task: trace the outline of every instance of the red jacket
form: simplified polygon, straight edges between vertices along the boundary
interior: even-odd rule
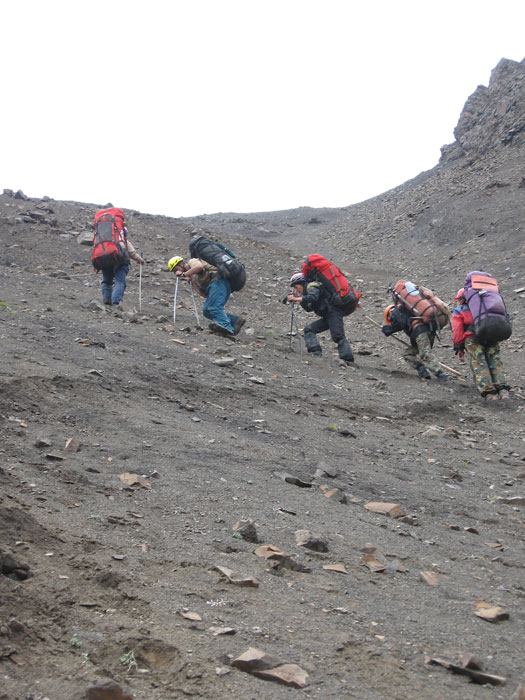
[[[452,316],[452,331],[454,352],[464,349],[464,343],[466,338],[475,336],[474,327],[474,322],[472,314],[467,304],[460,304],[454,310]]]

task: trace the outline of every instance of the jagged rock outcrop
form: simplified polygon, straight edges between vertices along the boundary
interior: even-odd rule
[[[502,58],[492,72],[488,87],[480,85],[469,98],[466,103],[454,132],[456,140],[453,144],[442,147],[441,164],[466,156],[481,155],[492,149],[517,143],[524,144],[525,122],[525,59],[519,62]]]

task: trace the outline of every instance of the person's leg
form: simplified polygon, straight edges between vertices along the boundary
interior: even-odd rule
[[[123,297],[126,286],[126,277],[129,270],[129,265],[121,265],[115,270],[114,275],[115,280],[112,295],[112,304],[116,305],[122,302]]]
[[[418,351],[417,347],[411,346],[406,349],[403,355],[404,361],[419,372],[419,368],[424,366],[420,360],[418,356]]]
[[[305,327],[303,331],[304,335],[305,344],[308,353],[311,353],[318,356],[322,355],[322,349],[318,339],[317,334],[328,330],[328,321],[324,318],[320,318]]]
[[[114,272],[113,268],[102,269],[102,276],[101,285],[103,301],[104,304],[111,304],[111,299],[113,287],[114,276]]]
[[[340,359],[346,362],[353,362],[354,358],[350,344],[345,334],[344,321],[341,310],[340,310],[331,306],[326,317],[330,332],[333,342],[337,344]]]
[[[448,375],[443,370],[435,359],[432,352],[432,341],[429,333],[423,332],[416,336],[415,340],[420,361],[426,368],[428,370],[435,374],[438,379],[445,381],[448,379]]]
[[[498,393],[501,392],[505,392],[505,397],[510,387],[503,369],[500,353],[500,348],[498,343],[485,348],[485,356],[494,387]]]
[[[231,293],[231,287],[229,281],[222,279],[216,279],[209,285],[206,299],[203,306],[203,315],[229,332],[233,334],[234,330],[233,326],[227,313],[225,312],[224,307],[228,300]]]
[[[473,337],[470,337],[465,340],[465,354],[472,373],[475,385],[482,397],[490,395],[497,395],[496,387],[494,386],[490,370],[488,365],[484,347]]]

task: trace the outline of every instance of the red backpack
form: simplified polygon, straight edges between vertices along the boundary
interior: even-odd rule
[[[307,281],[317,281],[321,283],[324,290],[328,293],[330,303],[343,311],[343,315],[348,315],[358,308],[362,294],[358,293],[354,287],[350,285],[339,268],[329,260],[318,254],[313,254],[306,257],[302,267],[302,271],[304,276]]]
[[[124,224],[124,214],[122,209],[118,208],[110,208],[98,211],[95,215],[94,224],[95,232],[93,242],[92,263],[95,270],[98,271],[109,268],[116,268],[123,264],[129,263],[129,255],[127,251],[127,246],[126,237],[127,233]]]

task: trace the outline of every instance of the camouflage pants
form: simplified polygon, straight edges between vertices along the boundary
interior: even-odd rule
[[[426,332],[418,335],[415,339],[417,347],[412,346],[408,348],[403,357],[405,361],[417,370],[422,366],[425,367],[436,375],[440,375],[443,371],[434,357],[432,351],[432,344],[430,334]]]
[[[503,389],[507,389],[511,388],[507,381],[503,368],[500,356],[499,344],[488,346],[482,346],[474,337],[470,337],[465,340],[465,352],[469,365],[471,369],[476,387],[482,396],[492,393],[496,393]]]

